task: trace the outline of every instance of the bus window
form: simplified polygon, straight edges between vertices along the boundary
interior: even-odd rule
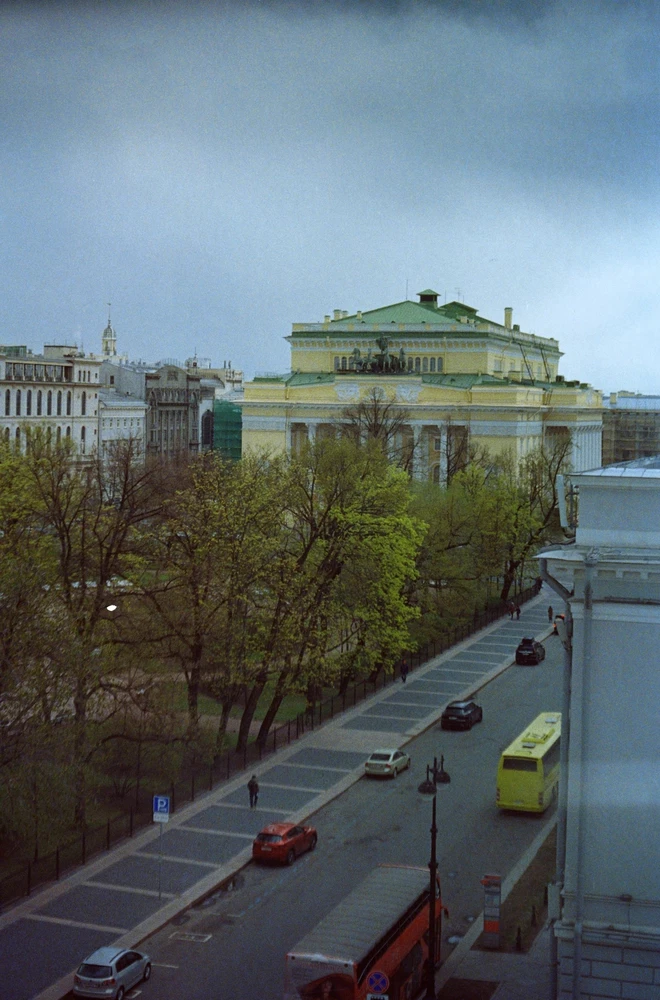
[[[503,770],[510,770],[525,771],[537,773],[538,768],[538,760],[511,757],[503,758]]]

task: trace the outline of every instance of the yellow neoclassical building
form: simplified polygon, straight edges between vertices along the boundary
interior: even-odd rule
[[[376,386],[406,412],[406,430],[414,443],[413,474],[419,478],[444,479],[452,436],[488,449],[493,458],[509,449],[519,460],[533,448],[558,436],[570,435],[572,467],[576,472],[601,465],[602,394],[587,384],[566,380],[557,372],[561,354],[557,340],[523,332],[512,321],[512,309],[505,308],[503,324],[482,318],[474,308],[455,301],[438,306],[438,293],[429,288],[418,294],[419,302],[407,301],[351,315],[338,309],[318,323],[294,323],[290,337],[291,374],[256,377],[245,385],[242,407],[243,451],[288,451],[336,427],[349,408],[368,398]]]

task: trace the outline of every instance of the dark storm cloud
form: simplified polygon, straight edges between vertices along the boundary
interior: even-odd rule
[[[123,345],[141,356],[207,354],[251,369],[287,367],[285,336],[294,320],[318,319],[332,307],[368,308],[401,298],[431,284],[454,298],[456,289],[493,319],[512,303],[523,326],[559,338],[576,374],[612,388],[606,351],[601,365],[593,350],[620,324],[627,295],[653,304],[658,293],[643,284],[657,259],[658,70],[656,9],[643,4],[481,3],[328,3],[43,5],[1,9],[0,223],[4,248],[0,279],[5,331],[2,340],[39,346],[54,335],[84,335],[86,349],[96,349],[108,298]],[[636,378],[633,358],[627,371],[617,364],[617,378]],[[640,339],[649,319],[637,320]]]

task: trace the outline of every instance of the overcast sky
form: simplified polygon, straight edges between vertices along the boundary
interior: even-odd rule
[[[508,304],[523,329],[560,339],[563,373],[608,391],[626,389],[660,393],[660,301],[659,76],[660,5],[654,2],[499,0],[242,2],[6,3],[0,6],[0,341],[41,349],[44,342],[82,342],[87,351],[98,351],[110,301],[120,349],[149,360],[198,354],[254,371],[288,371],[291,323],[320,320],[333,309],[366,310],[404,299],[429,286],[500,322]]]

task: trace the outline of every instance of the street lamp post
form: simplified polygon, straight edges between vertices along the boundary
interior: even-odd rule
[[[425,1000],[436,1000],[435,985],[436,953],[436,920],[437,852],[436,796],[438,783],[445,784],[450,782],[450,777],[444,769],[444,757],[441,757],[440,769],[436,757],[432,767],[427,764],[425,781],[421,783],[418,790],[423,794],[432,794],[431,854],[429,864],[430,881],[429,886],[429,936],[427,976]]]

